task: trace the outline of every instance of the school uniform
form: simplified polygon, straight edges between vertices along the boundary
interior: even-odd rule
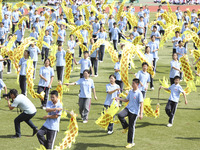
[[[15,33],[16,36],[17,34],[17,38],[15,42],[15,45],[19,44],[19,46],[22,42],[22,37],[24,36],[24,32],[21,28],[21,30],[18,29]]]
[[[120,71],[114,73],[114,74],[116,77],[116,85],[117,83],[120,87],[120,91],[122,92],[123,90],[123,82],[121,78],[121,76],[119,72]],[[120,62],[116,62],[114,68],[115,69],[120,69]]]
[[[124,33],[125,31],[125,30],[127,23],[124,21],[120,21],[118,22],[119,30]],[[118,39],[118,43],[120,43],[121,36],[124,40],[125,39],[124,36],[123,36],[119,33]]]
[[[49,49],[46,45],[43,44],[42,51],[42,61],[44,59],[44,55],[46,60],[47,57],[48,59]],[[53,38],[49,35],[45,36],[44,35],[43,41],[46,42],[50,47],[52,40],[53,42]]]
[[[9,59],[5,60],[7,61],[7,72],[10,73],[11,73],[11,60]],[[15,43],[13,43],[13,45],[10,50],[12,50],[13,51],[16,47]],[[9,41],[6,41],[4,44],[4,46],[8,46],[7,45]],[[5,56],[5,58],[8,58],[10,56]]]
[[[4,24],[4,28],[5,28],[7,33],[11,31],[8,30],[10,29],[11,21],[9,18],[7,19],[4,18],[2,21]],[[5,39],[7,39],[6,37]]]
[[[174,41],[173,46],[173,53],[176,53],[176,50],[177,46],[176,46],[180,40],[181,41],[182,41],[181,37],[174,37],[173,36],[172,41]],[[176,41],[176,42],[175,43],[175,41]]]
[[[180,94],[184,92],[184,91],[180,85],[178,83],[177,85],[173,84],[169,87],[169,89],[171,92],[168,102],[165,109],[166,113],[169,117],[169,123],[172,124],[173,124],[174,116],[178,105],[179,97],[180,99]]]
[[[52,33],[54,29],[52,25],[48,25],[50,26],[47,26],[46,30],[50,31],[49,32],[49,34],[52,38]]]
[[[98,75],[98,51],[99,51],[99,48],[95,49],[95,51],[90,56],[91,63],[93,68],[94,67],[94,73],[95,75]],[[92,50],[92,45],[89,46],[89,53]],[[96,57],[97,57],[97,60],[96,60]],[[97,55],[97,56],[96,55]]]
[[[133,41],[138,35],[139,37],[139,34],[136,30],[136,32],[132,32],[133,36]]]
[[[93,80],[89,78],[89,79],[82,78],[77,81],[76,82],[77,85],[80,85],[80,89],[79,104],[79,112],[81,116],[81,117],[83,120],[84,121],[88,120],[89,111],[90,111],[91,100],[91,96],[92,90],[90,90],[95,88]]]
[[[140,22],[142,21],[138,21],[137,27],[138,26],[137,30],[140,35],[142,35],[144,33],[144,29],[138,27],[144,27],[145,25],[144,26],[144,21]]]
[[[97,37],[97,33],[95,32],[98,32],[100,29],[100,24],[98,23],[93,23],[92,27],[93,29],[93,38],[96,38]],[[98,41],[96,40],[98,39],[94,39],[94,42]]]
[[[36,91],[40,94],[43,90],[45,93],[44,100],[41,100],[41,103],[43,107],[46,107],[46,105],[48,98],[49,93],[49,89],[48,87],[50,83],[51,77],[54,77],[54,72],[53,68],[49,67],[51,66],[47,67],[44,66],[40,68],[39,76],[40,75],[41,75],[48,80],[47,81],[47,82],[41,78],[40,79],[38,86],[38,91]]]
[[[32,47],[31,45],[28,49],[29,53],[30,51],[30,56],[33,61],[34,70],[33,77],[35,79],[36,70],[37,66],[38,57],[38,53],[42,53],[41,52],[37,46]]]
[[[83,37],[84,41],[83,42],[83,46],[84,44],[87,48],[88,38],[88,31],[86,30],[82,30],[80,31]],[[82,53],[82,51],[80,47],[79,48],[79,57],[81,57]]]
[[[20,72],[19,75],[20,75],[19,80],[20,87],[21,91],[21,94],[26,95],[26,75],[27,61],[29,59],[25,59],[24,57],[22,58],[21,58],[19,62],[19,66],[21,66]]]
[[[94,22],[95,20],[95,16],[90,16],[89,18],[89,22]]]
[[[4,35],[8,33],[7,32],[5,28],[3,27],[1,28],[0,26],[0,43],[2,46],[5,40],[6,35]]]
[[[179,47],[176,48],[176,52],[178,55],[178,60],[185,54],[187,54],[187,52],[186,48],[182,47],[177,46]],[[183,55],[180,55],[181,53]],[[180,54],[178,54],[179,52]]]
[[[87,69],[88,71],[92,65],[90,60],[88,59],[90,58],[85,59],[83,58],[81,59],[80,59],[78,63],[81,65],[80,76],[80,78],[83,78],[83,71]]]
[[[117,51],[118,51],[117,45],[119,37],[119,33],[121,33],[119,29],[117,27],[115,28],[110,29],[110,30],[112,37],[111,39],[113,40],[114,49]]]
[[[35,31],[39,34],[39,32],[42,28],[42,26],[40,22],[34,22],[33,27],[35,27]]]
[[[115,19],[113,18],[108,20],[109,33],[110,41],[112,41],[112,36],[111,29],[114,27],[113,24],[115,21]]]
[[[80,26],[85,24],[84,20],[78,20],[74,23],[78,26]]]
[[[100,45],[99,52],[99,60],[102,61],[103,61],[105,50],[105,44],[101,44],[103,45]],[[106,40],[107,38],[107,33],[105,32],[100,32],[97,34],[97,38],[100,39]]]
[[[56,21],[57,19],[56,12],[54,11],[51,15],[51,17],[52,21]]]
[[[107,109],[109,108],[113,101],[113,98],[119,97],[118,96],[120,92],[121,91],[115,91],[114,93],[110,94],[107,92],[113,91],[120,88],[119,85],[115,84],[113,85],[110,83],[106,85],[106,92],[107,94],[106,99],[104,103],[104,108]],[[113,131],[113,126],[114,124],[113,123],[109,123],[107,130],[109,131]]]
[[[143,17],[144,17],[144,11],[139,11],[137,15],[138,15],[138,18]]]
[[[150,81],[150,74],[148,72],[144,72],[141,70],[140,72],[139,70],[136,76],[136,78],[138,78],[142,84],[143,85],[139,84],[138,88],[139,88],[143,95],[143,98],[147,97],[146,96],[146,92],[148,92],[144,89],[147,87],[147,83],[151,82]]]
[[[36,39],[37,41],[39,36],[38,33],[39,32],[31,32],[30,35],[30,37],[32,37]]]
[[[160,43],[160,39],[156,38],[158,37],[161,37],[160,33],[158,31],[154,32],[152,31],[150,38],[151,36],[155,36],[155,41],[158,45],[158,47]]]
[[[45,21],[44,21],[45,19],[46,21],[45,16],[40,16],[39,18],[41,26],[42,29],[45,25]]]
[[[37,137],[41,145],[42,144],[47,149],[53,149],[55,140],[56,138],[57,132],[59,132],[59,129],[60,117],[62,113],[62,110],[58,111],[56,111],[48,112],[48,115],[58,115],[58,118],[53,119],[51,118],[47,118],[45,122],[38,132],[37,135]],[[46,108],[51,108],[49,109],[56,108],[63,108],[62,104],[61,104],[58,99],[58,101],[55,105],[52,101],[48,101],[47,104]],[[46,135],[46,140],[44,136],[44,135]]]
[[[63,81],[64,71],[65,63],[66,65],[65,60],[65,58],[66,52],[63,50],[59,51],[57,51],[56,56],[56,63],[57,77],[58,81],[64,82]]]
[[[29,24],[28,22],[29,26],[30,29],[33,23],[33,19],[34,13],[33,9],[31,10],[30,10],[28,14],[29,16]]]
[[[75,58],[74,52],[75,54],[74,46],[75,48],[76,44],[75,40],[71,41],[70,39],[67,44],[69,48],[71,53],[72,53],[72,58],[73,56],[72,61],[72,70],[73,68],[73,62],[74,64],[73,60],[74,56]]]
[[[177,18],[178,22],[182,20],[182,12],[177,10],[176,9],[176,13],[175,11]]]
[[[146,38],[147,32],[149,19],[150,18],[144,17],[144,21],[143,19],[144,23],[144,36],[146,40]]]
[[[14,12],[12,13],[12,17],[14,17],[12,18],[12,34],[14,34],[14,31],[15,31],[15,27],[19,20],[19,13],[18,12]],[[13,19],[13,18],[15,18]],[[15,20],[14,20],[15,19]]]
[[[135,129],[135,128],[137,117],[140,111],[140,103],[143,102],[143,96],[140,90],[138,88],[136,91],[130,90],[128,96],[125,98],[130,101],[129,102],[127,106],[118,114],[118,117],[122,125],[123,129],[129,128],[128,129],[128,137],[127,142],[130,143],[134,143]],[[127,117],[128,115],[129,125],[125,119],[126,115]]]
[[[150,64],[152,65],[154,59],[153,58],[153,54],[146,54],[145,52],[145,57]],[[151,73],[150,75],[150,88],[154,87],[153,83],[153,79]]]
[[[64,40],[65,40],[66,32],[63,28],[62,31],[60,28],[58,31],[58,35],[61,35],[59,36],[58,37],[57,42],[58,46],[59,44],[63,44]],[[61,36],[61,37],[60,38],[60,36]]]
[[[180,78],[180,72],[179,71],[172,68],[173,67],[174,67],[180,70],[181,66],[180,68],[180,64],[178,60],[177,61],[173,60],[170,62],[171,69],[170,70],[170,81],[171,85],[174,84],[174,78],[175,76],[179,76]]]
[[[198,17],[196,13],[191,13],[191,23],[192,25],[195,21],[194,22],[195,18],[199,18]]]

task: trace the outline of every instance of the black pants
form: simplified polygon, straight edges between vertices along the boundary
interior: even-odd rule
[[[99,60],[102,61],[103,61],[105,50],[105,45],[100,45],[99,52]]]
[[[170,81],[171,85],[174,84],[174,78],[170,78]]]
[[[130,112],[129,111],[127,108],[124,108],[118,115],[118,117],[122,125],[123,129],[129,128],[128,131],[128,137],[127,142],[130,143],[134,143],[134,142],[135,126],[137,118],[137,115],[135,114],[133,114]],[[129,124],[126,122],[125,117],[128,116]]]
[[[11,60],[9,59],[5,61],[7,61],[7,72],[11,72]],[[8,58],[8,56],[5,56],[5,58]]]
[[[3,45],[4,41],[4,39],[0,39],[0,44]]]
[[[109,33],[110,42],[112,39],[112,33],[110,32]],[[109,30],[110,31],[110,28]]]
[[[98,75],[98,58],[96,61],[96,57],[91,57],[90,60],[91,58],[92,67],[94,67],[94,75]]]
[[[72,65],[71,66],[73,70],[74,58],[74,54],[72,54]]]
[[[37,136],[38,139],[40,144],[42,144],[42,145],[46,147],[44,148],[51,150],[49,149],[53,150],[54,144],[56,138],[57,132],[56,130],[50,130],[43,126],[42,126],[40,130],[38,131]],[[43,136],[46,135],[46,138]]]
[[[146,91],[141,91],[143,96],[143,99],[145,99],[146,95]]]
[[[173,48],[173,54],[176,53],[176,48]]]
[[[120,86],[120,91],[122,94],[123,88],[123,81],[116,80],[115,83]]]
[[[13,35],[15,31],[15,27],[17,24],[18,22],[15,22],[16,24],[12,23],[12,33]]]
[[[113,128],[114,124],[113,123],[109,123],[107,130],[109,131],[113,131]],[[111,106],[108,105],[104,105],[104,106],[106,110]],[[113,118],[115,117],[114,115]]]
[[[160,30],[160,35],[164,35],[165,31],[164,30]]]
[[[185,42],[184,46],[185,48],[186,49],[187,49],[188,43],[189,42]]]
[[[153,79],[151,74],[150,76],[150,88],[154,87],[153,83]]]
[[[125,39],[125,37],[120,33],[118,33],[118,43],[120,43],[121,38]],[[122,32],[122,31],[121,30],[121,32]]]
[[[57,73],[57,77],[58,81],[61,81],[63,83],[64,70],[64,66],[56,66]]]
[[[3,71],[4,70],[0,71],[0,79],[4,80],[3,79]]]
[[[97,36],[98,35],[93,35],[93,38],[96,38]],[[94,39],[94,44],[97,40],[98,39]]]
[[[156,71],[156,63],[157,59],[155,58],[153,59],[153,63],[154,69],[153,69],[155,73]]]
[[[19,80],[20,88],[21,90],[21,94],[26,95],[26,76],[22,75],[20,75]]]
[[[127,23],[129,27],[129,29],[130,31],[132,27],[129,21]]]
[[[83,73],[80,73],[80,78],[84,78]]]
[[[57,40],[57,45],[62,44],[63,44],[63,41],[61,41]]]
[[[117,44],[117,40],[113,40],[114,49],[117,51],[118,51]]]
[[[49,88],[47,87],[38,86],[38,91],[36,92],[40,94],[43,90],[45,93],[44,100],[41,100],[41,102],[42,106],[46,107],[46,105],[48,98],[49,92]]]
[[[79,46],[79,56],[80,58],[82,54],[82,50]],[[87,43],[83,43],[83,46],[84,44],[87,48]]]
[[[34,130],[37,128],[30,119],[34,116],[35,116],[36,112],[32,114],[27,114],[23,112],[23,114],[22,112],[19,116],[15,118],[14,122],[15,126],[16,136],[20,137],[21,135],[20,127],[20,123],[24,121]]]
[[[179,103],[175,102],[174,102],[170,100],[169,99],[165,109],[166,113],[169,117],[169,123],[171,123],[172,124],[174,119],[175,111],[176,113],[177,105]]]
[[[33,77],[35,80],[36,69],[37,65],[37,61],[33,61],[34,72],[33,73]]]
[[[20,45],[21,45],[22,42],[20,42],[16,40],[15,43],[16,47]]]
[[[49,48],[43,47],[42,48],[42,61],[45,57],[45,59],[48,58],[49,52]]]

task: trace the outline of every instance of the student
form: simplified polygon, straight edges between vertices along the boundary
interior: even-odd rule
[[[4,64],[3,62],[8,59],[6,58],[3,59],[2,55],[0,53],[0,79],[3,79],[3,76]]]
[[[157,30],[157,26],[153,26],[153,30],[151,34],[151,38],[153,36],[155,36],[155,41],[159,46],[160,42],[161,36],[159,32]]]
[[[40,129],[37,134],[37,136],[39,143],[43,145],[46,149],[50,149],[52,150],[54,146],[54,144],[56,137],[57,133],[59,130],[60,117],[62,113],[63,106],[62,105],[59,101],[58,96],[58,92],[55,90],[54,89],[51,93],[51,101],[48,101],[47,103],[46,112],[48,112],[48,115],[47,115],[42,118],[46,120],[42,127]],[[46,140],[44,136],[44,135],[46,135]]]
[[[119,37],[119,34],[121,34],[121,30],[120,32],[119,28],[117,28],[117,24],[115,21],[113,24],[114,27],[110,29],[110,30],[112,37],[111,39],[113,40],[114,49],[117,51],[118,51],[117,45]]]
[[[175,37],[172,38],[173,48],[173,53],[176,53],[176,49],[178,45],[178,42],[181,41],[180,32],[178,31],[175,32]]]
[[[0,22],[0,43],[2,46],[5,41],[5,38],[7,34],[7,32],[5,28],[4,27],[4,23],[2,22]]]
[[[82,15],[79,15],[79,19],[75,22],[75,25],[80,26],[85,24],[84,20],[82,19]]]
[[[170,73],[170,81],[171,85],[174,84],[174,77],[176,76],[180,76],[180,73],[182,73],[181,69],[180,71],[181,67],[180,69],[180,64],[178,60],[178,56],[177,53],[173,53],[173,59],[170,63],[171,68]]]
[[[16,26],[19,20],[19,12],[18,14],[17,9],[14,9],[12,15],[12,34],[14,34],[15,30],[15,26]]]
[[[100,27],[100,25],[98,21],[99,21],[98,18],[95,18],[95,21],[92,25],[93,30],[93,34],[94,42],[98,41],[97,40],[96,38],[98,33],[99,33]]]
[[[37,46],[33,43],[32,43],[30,47],[29,46],[28,50],[30,54],[30,56],[33,61],[34,71],[33,75],[33,79],[35,79],[36,69],[37,67],[38,55],[40,55],[41,52]]]
[[[189,23],[190,22],[190,18],[187,14],[187,11],[184,11],[184,17],[186,22]]]
[[[4,80],[0,79],[0,101],[1,99],[1,91],[4,90],[6,91],[3,93],[7,94],[7,87],[3,81]]]
[[[182,13],[179,6],[178,5],[176,12],[176,14],[178,22],[180,21],[181,23],[182,17]]]
[[[106,99],[104,103],[104,108],[107,109],[109,108],[112,103],[114,98],[118,97],[119,93],[120,93],[120,89],[119,84],[118,86],[115,82],[116,80],[116,76],[114,75],[110,75],[109,77],[110,83],[106,85],[106,92],[107,94]],[[113,133],[113,125],[114,125],[113,123],[109,123],[109,125],[107,129],[108,132],[106,133],[111,134]]]
[[[178,60],[185,54],[187,54],[187,51],[185,47],[183,47],[183,42],[181,41],[178,42],[178,47],[176,48],[176,52],[178,55]]]
[[[43,10],[42,12],[41,10],[39,20],[41,27],[42,29],[45,25],[45,19],[46,21],[44,14]]]
[[[11,25],[11,20],[9,19],[7,14],[6,15],[5,13],[4,18],[2,21],[4,24],[4,28],[6,29],[7,35],[9,31],[10,33]],[[5,39],[7,39],[6,36]]]
[[[128,96],[127,95],[126,99],[118,98],[116,99],[125,102],[129,102],[127,106],[118,114],[118,117],[121,123],[124,130],[123,129],[123,133],[126,133],[128,130],[128,141],[127,139],[128,144],[126,147],[126,148],[130,148],[134,146],[135,145],[134,141],[135,131],[135,126],[138,115],[140,119],[140,121],[143,117],[143,97],[141,92],[138,87],[140,82],[140,80],[138,79],[133,79],[132,83],[132,87],[133,89],[129,91]],[[126,122],[125,117],[128,116],[129,124]]]
[[[39,34],[39,32],[42,28],[42,24],[38,21],[41,21],[39,19],[41,18],[37,17],[35,22],[33,23],[33,27],[35,27],[37,33]]]
[[[120,22],[119,20],[118,24],[120,32],[124,33],[126,28],[127,24],[123,19],[122,15],[120,18]],[[124,40],[124,36],[123,38],[119,32],[118,39],[118,43],[120,43],[121,36]]]
[[[142,65],[142,70],[138,71],[137,75],[136,73],[136,79],[137,77],[140,81],[140,83],[138,87],[142,93],[143,94],[143,98],[147,97],[146,96],[146,94],[150,80],[150,75],[147,71],[148,67],[148,64],[145,62],[143,62]]]
[[[36,39],[37,41],[39,36],[38,33],[37,31],[36,33],[36,28],[34,27],[32,27],[32,32],[30,33],[30,37],[32,37]]]
[[[144,14],[143,7],[140,7],[140,10],[137,15],[138,15],[138,18],[143,17],[144,17]]]
[[[88,121],[88,117],[90,109],[91,99],[91,88],[92,90],[94,95],[94,99],[97,100],[97,96],[96,95],[94,83],[92,79],[90,77],[90,72],[89,70],[85,70],[84,69],[83,74],[84,77],[79,79],[79,80],[73,83],[66,83],[64,84],[68,86],[71,85],[80,85],[80,89],[79,104],[79,112],[83,121],[83,123],[87,123]]]
[[[60,29],[61,25],[63,25],[63,23],[66,23],[66,19],[65,21],[64,16],[65,15],[61,14],[59,19],[58,19],[57,23]],[[65,28],[65,26],[62,27]]]
[[[74,61],[73,61],[75,56],[75,52],[74,48],[76,47],[76,43],[74,39],[74,35],[72,33],[70,36],[70,39],[67,44],[68,48],[69,49],[71,53],[73,58],[72,61],[72,71],[73,69],[73,65]]]
[[[145,25],[143,20],[144,18],[145,17],[141,16],[138,22],[137,26],[137,30],[140,35],[143,35],[145,30],[145,28],[144,30]]]
[[[131,32],[129,36],[130,37],[127,41],[131,42],[131,43],[135,40],[133,39],[134,37],[132,33]]]
[[[94,66],[94,70],[93,73],[94,71],[94,76],[97,77],[98,77],[98,58],[99,48],[97,48],[97,50],[96,48],[92,54],[90,52],[90,58],[92,66],[93,68]],[[89,49],[89,53],[92,49],[92,47],[94,43],[94,40],[92,39],[90,39],[91,46],[90,44]]]
[[[123,81],[121,80],[120,69],[120,62],[122,55],[120,54],[119,53],[118,58],[119,61],[115,63],[114,69],[115,73],[114,74],[116,77],[116,82],[115,80],[116,84],[118,84],[120,87],[120,92],[124,91],[123,90]]]
[[[137,31],[137,26],[134,26],[132,34],[133,34],[133,41],[138,35],[139,37],[139,33]]]
[[[197,18],[196,10],[194,9],[193,8],[191,15],[191,24],[195,23],[194,22],[194,19]]]
[[[149,18],[148,18],[146,13],[144,13],[144,21],[143,19],[144,23],[144,38],[146,39],[147,32],[149,20]]]
[[[100,32],[98,33],[96,38],[99,39],[107,40],[107,34],[104,30],[104,29],[103,25],[100,29]],[[99,61],[102,62],[103,62],[103,60],[105,52],[105,46],[104,42],[101,46],[100,44],[99,53]]]
[[[62,44],[65,42],[66,38],[66,32],[64,28],[64,25],[60,25],[60,29],[58,30],[58,34],[57,45]]]
[[[93,71],[91,62],[88,57],[89,57],[89,52],[88,51],[84,51],[84,58],[80,59],[78,63],[77,63],[75,59],[74,62],[76,65],[81,64],[80,77],[81,78],[83,78],[83,71],[85,70],[89,70],[89,68],[92,72],[92,77],[93,75]]]
[[[166,113],[169,117],[169,122],[167,126],[167,127],[171,127],[173,126],[173,122],[175,114],[178,104],[181,92],[183,95],[185,100],[185,104],[187,104],[187,100],[186,95],[184,91],[180,85],[179,86],[180,81],[180,77],[179,76],[175,76],[174,79],[174,84],[172,84],[169,88],[165,88],[161,86],[160,89],[162,88],[168,91],[171,91],[171,93],[167,104],[165,109]]]
[[[93,11],[90,13],[89,21],[91,25],[95,20],[95,17]]]
[[[65,58],[66,52],[63,50],[62,45],[63,44],[59,44],[58,46],[58,50],[56,54],[56,63],[57,77],[58,81],[64,82],[63,81],[64,72],[65,62]]]
[[[50,46],[53,41],[53,38],[49,35],[49,31],[47,30],[45,30],[45,36],[43,38],[44,43],[45,42]],[[42,62],[44,59],[44,55],[46,60],[47,57],[48,59],[49,52],[49,48],[44,44],[43,43],[42,52]]]
[[[111,29],[115,26],[113,25],[115,22],[115,18],[114,20],[113,15],[110,15],[109,18],[108,22],[109,34],[110,41],[112,41],[112,36]]]
[[[22,25],[20,24],[18,25],[19,29],[15,32],[15,35],[17,35],[17,40],[16,38],[15,44],[17,47],[17,43],[19,45],[21,45],[21,44],[23,41],[24,35],[24,31],[22,29]]]
[[[87,48],[88,38],[88,30],[87,32],[86,28],[83,28],[81,31],[81,33],[83,37],[84,41],[83,42],[83,46],[84,44]],[[79,58],[81,58],[82,52],[82,50],[79,46]]]
[[[44,100],[41,100],[41,107],[42,109],[46,109],[46,105],[48,98],[49,92],[49,88],[50,90],[54,77],[54,71],[52,67],[51,69],[50,60],[49,58],[46,58],[44,62],[44,66],[40,68],[39,77],[40,75],[40,80],[38,86],[38,91],[36,91],[40,94],[43,90],[45,93]]]
[[[19,64],[18,72],[19,71],[20,71],[19,76],[20,76],[19,79],[20,88],[21,90],[21,94],[26,95],[26,73],[27,61],[29,58],[30,54],[28,50],[25,50],[24,53],[24,57],[20,59]]]
[[[164,37],[165,32],[164,28],[160,25],[159,24],[160,28],[160,32],[159,30],[160,35],[163,35]],[[166,22],[164,18],[163,19],[163,15],[161,15],[160,20],[158,18],[158,21],[161,21],[165,26],[166,24]]]
[[[57,18],[56,13],[54,9],[51,9],[51,13],[52,11],[51,16],[52,21],[57,21]]]
[[[151,50],[149,46],[146,46],[145,49],[145,57],[147,60],[152,66],[153,69],[153,62],[154,58],[153,60],[153,54],[150,53]],[[150,89],[152,89],[153,91],[154,88],[152,75],[150,75]]]
[[[30,30],[33,23],[34,10],[33,9],[30,5],[29,7],[29,13],[28,11],[29,20],[29,24],[28,22],[29,28]]]

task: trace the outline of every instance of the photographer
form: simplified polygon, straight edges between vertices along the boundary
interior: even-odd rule
[[[7,100],[9,109],[12,110],[16,107],[18,107],[23,111],[19,116],[15,118],[14,122],[15,124],[15,128],[16,134],[10,138],[20,138],[21,136],[20,127],[20,123],[24,121],[33,129],[33,136],[37,133],[38,129],[37,128],[30,119],[36,114],[36,109],[32,102],[25,96],[23,94],[19,94],[18,96],[18,91],[15,89],[11,89],[9,93],[8,94],[4,94],[5,99]],[[11,105],[9,98],[11,98],[13,102]]]

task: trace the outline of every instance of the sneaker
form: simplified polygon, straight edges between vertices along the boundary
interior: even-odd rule
[[[42,59],[42,62],[44,62],[44,59]]]
[[[95,75],[95,77],[98,77],[98,75]]]
[[[44,110],[46,110],[46,107],[44,106],[41,108]]]
[[[14,135],[12,136],[10,137],[12,138],[20,138],[21,136]]]
[[[123,134],[127,133],[129,128],[127,126],[127,128],[122,130],[122,133],[125,133]]]
[[[152,87],[151,90],[154,90],[154,87]]]
[[[41,105],[40,107],[42,110],[43,106],[43,105]]]
[[[166,125],[168,126],[166,127],[170,127],[174,126],[170,123]]]
[[[83,120],[83,123],[86,123],[84,124],[88,123],[88,120]]]
[[[107,134],[109,135],[113,133],[113,129],[112,131],[108,131]]]
[[[130,143],[125,147],[127,148],[131,148],[136,145],[135,144],[135,143]]]
[[[7,72],[7,74],[11,74],[11,72]]]
[[[33,136],[40,130],[37,128],[36,127],[33,131],[32,137]]]

